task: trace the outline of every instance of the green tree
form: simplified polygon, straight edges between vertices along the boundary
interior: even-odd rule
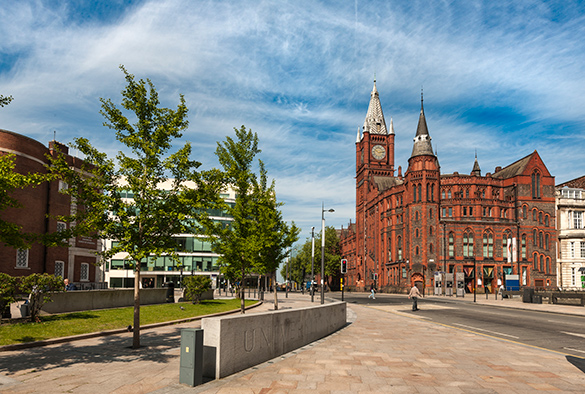
[[[225,182],[233,187],[237,196],[234,206],[225,206],[226,211],[233,219],[230,227],[224,227],[210,224],[209,227],[214,250],[221,255],[220,260],[222,271],[229,278],[244,284],[250,274],[274,272],[287,253],[286,247],[292,245],[298,230],[294,224],[290,227],[284,222],[278,208],[281,204],[276,201],[273,182],[268,186],[266,171],[262,162],[258,160],[259,176],[254,171],[255,158],[261,151],[258,147],[258,136],[243,126],[239,129],[234,128],[236,135],[235,139],[228,136],[224,142],[218,142],[216,154],[224,171]],[[241,312],[245,314],[244,288],[240,285]]]
[[[14,191],[25,188],[37,186],[48,179],[46,174],[30,173],[26,174],[22,174],[15,172],[15,155],[11,154],[0,154],[0,213],[8,208],[21,208],[22,204],[13,196]],[[0,219],[0,241],[8,246],[18,249],[26,249],[30,248],[31,243],[38,239],[40,235],[23,232],[22,227],[16,224]]]
[[[11,96],[6,96],[0,95],[0,107],[3,107],[9,104],[13,99],[13,97]]]
[[[46,273],[40,274],[35,273],[21,278],[18,286],[21,291],[29,295],[29,309],[31,321],[39,321],[39,313],[45,303],[52,302],[51,292],[56,292],[65,291],[64,286],[63,279]]]
[[[200,298],[203,293],[211,289],[211,280],[209,277],[201,275],[193,275],[183,279],[183,283],[185,288],[184,295],[186,300],[192,300],[193,304],[197,304],[200,302]]]
[[[325,282],[329,289],[332,278],[337,277],[340,273],[340,267],[341,255],[338,235],[334,227],[326,226],[325,231]],[[289,275],[296,281],[302,281],[301,277],[304,270],[310,277],[311,267],[311,239],[308,238],[295,256],[291,260],[291,268]],[[315,276],[320,275],[321,269],[321,232],[315,237],[315,261],[314,268]],[[285,267],[280,274],[286,274]]]
[[[3,315],[6,310],[10,304],[16,301],[15,297],[17,288],[17,282],[16,278],[4,273],[0,273],[0,315]]]
[[[197,223],[206,215],[206,209],[219,200],[220,184],[217,171],[198,172],[199,162],[191,160],[191,146],[188,142],[171,154],[173,140],[183,137],[181,132],[188,127],[186,104],[182,94],[176,110],[161,107],[157,91],[150,79],[138,81],[121,66],[127,84],[122,93],[122,108],[134,119],[134,123],[109,99],[101,99],[102,105],[101,113],[106,119],[105,126],[116,131],[116,139],[130,150],[130,154],[119,152],[116,158],[117,165],[104,154],[98,151],[85,138],[76,139],[75,147],[85,155],[86,170],[91,177],[68,174],[73,190],[82,195],[89,204],[85,205],[86,218],[84,231],[94,230],[97,237],[117,240],[117,245],[102,254],[107,258],[119,252],[126,252],[134,270],[134,314],[133,347],[140,347],[140,277],[141,264],[149,258],[168,255],[176,259],[174,235],[184,233],[197,233],[200,229]],[[131,192],[133,197],[128,200],[126,192]],[[94,184],[87,185],[87,179],[94,180]]]

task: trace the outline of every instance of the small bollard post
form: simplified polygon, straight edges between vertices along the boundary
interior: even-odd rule
[[[180,367],[180,376],[179,383],[187,384],[194,387],[203,383],[203,335],[204,331],[201,329],[181,329],[181,344]]]

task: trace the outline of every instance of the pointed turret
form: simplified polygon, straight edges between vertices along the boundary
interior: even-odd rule
[[[428,131],[424,112],[422,90],[421,93],[421,108],[417,130],[416,135],[414,139],[414,143],[413,150],[411,156],[412,157],[424,155],[429,155],[434,156],[431,142],[431,138]]]
[[[356,143],[359,143],[361,141],[362,137],[359,126],[357,129],[357,132]]]
[[[371,134],[378,134],[387,135],[388,133],[385,122],[380,101],[378,92],[376,86],[376,82],[374,79],[374,84],[368,109],[366,117],[364,122],[363,133],[367,132]]]
[[[478,163],[477,156],[477,152],[475,155],[475,159],[471,175],[477,176],[481,176],[481,171],[480,167]]]

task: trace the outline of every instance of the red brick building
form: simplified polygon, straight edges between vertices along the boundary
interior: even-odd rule
[[[407,168],[403,175],[401,167],[395,168],[394,158],[395,136],[392,121],[387,129],[375,82],[363,129],[358,131],[356,142],[356,221],[340,231],[342,258],[348,259],[347,287],[363,290],[373,285],[384,291],[404,291],[414,284],[426,289],[427,294],[435,286],[448,294],[447,288],[455,288],[459,277],[460,291],[473,292],[474,278],[478,279],[477,292],[494,292],[505,280],[505,275],[519,275],[520,286],[552,286],[556,285],[555,230],[555,185],[554,180],[536,151],[503,168],[497,167],[493,173],[482,174],[477,158],[471,165],[469,174],[441,174],[438,157],[433,151],[421,97],[421,111]]]
[[[103,281],[100,268],[96,264],[95,252],[100,246],[96,240],[84,237],[78,237],[69,241],[70,247],[46,247],[36,243],[28,250],[17,250],[0,243],[0,272],[15,276],[24,276],[34,273],[48,273],[68,278],[82,288],[92,287],[94,283]],[[22,204],[23,208],[10,208],[0,212],[1,219],[21,225],[24,232],[41,234],[56,231],[58,227],[68,225],[53,218],[59,215],[69,215],[75,207],[69,196],[58,191],[68,186],[59,180],[37,186],[15,191],[13,196]],[[27,173],[31,172],[46,173],[47,155],[52,155],[56,146],[64,154],[72,167],[80,168],[81,160],[68,154],[68,147],[55,141],[51,141],[48,148],[37,141],[16,133],[0,129],[0,154],[10,153],[15,155],[15,171],[19,173]]]

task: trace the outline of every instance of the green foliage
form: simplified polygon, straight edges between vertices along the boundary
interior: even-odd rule
[[[0,212],[10,208],[22,208],[22,205],[13,197],[13,193],[17,190],[36,186],[49,179],[47,174],[38,174],[36,173],[22,174],[15,172],[15,155],[11,154],[0,154]],[[21,227],[16,224],[0,219],[0,241],[6,245],[18,249],[26,249],[30,248],[31,243],[40,239],[40,235],[23,232]]]
[[[35,274],[37,273],[26,276],[20,278],[19,289],[23,292],[29,295],[29,307],[31,319],[33,321],[38,321],[38,316],[43,305],[48,302],[52,302],[51,292],[65,291],[64,286],[63,279],[46,273],[42,274]]]
[[[183,284],[185,288],[184,295],[186,300],[191,300],[195,304],[199,304],[201,294],[211,289],[211,280],[209,277],[201,275],[192,275],[194,276],[183,277]]]
[[[299,233],[294,223],[289,227],[282,219],[282,215],[277,208],[283,204],[277,202],[274,189],[274,182],[268,185],[266,171],[262,162],[258,160],[259,176],[253,169],[256,155],[262,151],[258,147],[258,136],[243,126],[239,129],[234,128],[237,138],[226,137],[225,142],[219,143],[216,151],[219,161],[224,170],[225,182],[235,189],[237,197],[233,207],[228,206],[224,208],[234,220],[229,228],[207,223],[214,251],[219,254],[223,273],[232,280],[239,280],[242,284],[252,272],[263,273],[273,272],[288,253],[286,249],[292,245]],[[243,288],[241,288],[242,312],[244,299]]]
[[[17,289],[17,282],[16,278],[4,273],[0,273],[0,314],[2,314],[7,307],[13,302],[15,302],[15,297]]]
[[[339,275],[340,271],[340,265],[341,257],[339,241],[335,228],[330,226],[326,226],[325,231],[325,274],[328,283],[330,278]],[[305,275],[310,276],[311,268],[311,240],[309,237],[302,246],[291,259],[290,266],[289,277],[294,281],[301,283],[303,279],[303,270],[305,271]],[[320,275],[321,269],[321,234],[319,233],[315,239],[315,259],[314,270],[315,276]],[[281,275],[286,278],[286,266],[281,269]]]
[[[184,233],[196,233],[200,230],[195,224],[204,220],[206,213],[205,209],[221,201],[219,194],[222,185],[219,171],[198,172],[199,162],[191,160],[191,146],[188,142],[172,154],[173,142],[182,137],[182,131],[188,127],[186,102],[181,94],[176,110],[161,108],[158,93],[150,80],[137,80],[121,66],[127,84],[122,93],[121,110],[109,99],[101,99],[102,105],[100,112],[107,121],[103,125],[115,131],[116,139],[129,149],[131,154],[119,152],[115,162],[94,148],[87,139],[77,138],[74,146],[85,155],[85,165],[82,173],[68,172],[62,161],[58,173],[65,173],[70,192],[82,196],[84,203],[84,219],[81,224],[84,232],[93,231],[95,237],[117,240],[116,246],[101,254],[107,258],[119,252],[126,252],[134,265],[136,288],[140,278],[140,260],[165,254],[176,257],[174,235]],[[139,347],[139,296],[135,296],[134,336],[133,347]],[[133,191],[133,199],[122,198],[126,190]]]
[[[6,96],[0,95],[0,107],[3,107],[9,104],[13,99],[13,97],[11,96]]]

